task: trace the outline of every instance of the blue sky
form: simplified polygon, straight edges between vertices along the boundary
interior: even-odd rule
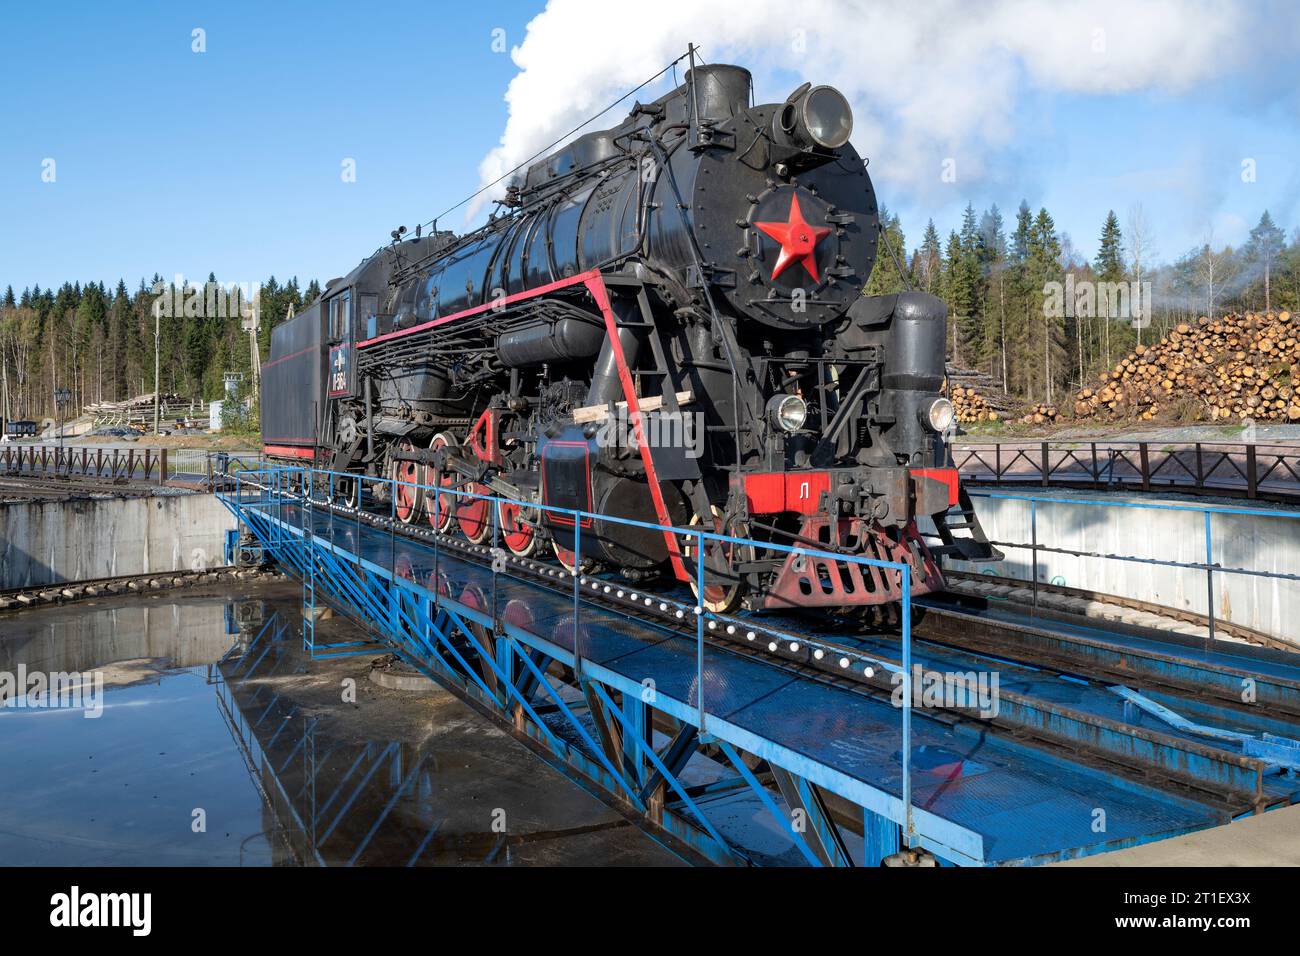
[[[255,282],[269,275],[324,279],[343,274],[386,239],[389,229],[426,220],[478,188],[480,160],[498,143],[508,115],[503,93],[518,69],[508,55],[491,51],[494,28],[516,45],[542,2],[486,3],[237,3],[8,4],[0,16],[0,287],[125,278],[132,287],[155,273]],[[912,247],[930,216],[944,234],[958,225],[965,202],[998,203],[1009,221],[1021,198],[1048,208],[1082,254],[1091,258],[1106,210],[1144,203],[1161,259],[1172,260],[1200,241],[1212,224],[1217,242],[1240,242],[1266,206],[1288,232],[1300,222],[1300,115],[1283,58],[1260,58],[1247,80],[1201,85],[1180,96],[1138,91],[1112,97],[1027,89],[1007,109],[1015,134],[986,158],[989,174],[922,191],[890,171],[890,142],[854,142],[871,160],[881,201],[901,214]],[[638,32],[624,25],[609,41],[635,46]],[[1257,181],[1241,182],[1241,159],[1255,159]],[[206,53],[191,52],[193,28],[206,30]],[[356,183],[341,180],[342,162],[356,162]],[[45,159],[55,160],[55,182],[41,181]]]

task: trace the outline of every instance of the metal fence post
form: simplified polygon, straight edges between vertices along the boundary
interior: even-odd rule
[[[911,607],[910,568],[905,564],[901,570],[902,584],[902,623],[903,705],[902,726],[903,740],[902,753],[903,775],[903,797],[905,812],[904,841],[908,848],[913,846],[914,828],[912,797],[911,751],[912,687]]]
[[[698,724],[700,735],[703,736],[705,729],[704,670],[704,651],[703,647],[704,633],[705,577],[704,571],[705,559],[703,530],[696,533],[697,539],[696,562],[697,603],[695,609],[697,624],[697,690]]]
[[[581,681],[581,666],[580,633],[579,621],[580,617],[580,581],[582,565],[581,546],[581,519],[580,512],[576,510],[572,513],[574,517],[574,565],[572,573],[573,581],[573,652],[575,679]]]
[[[1212,526],[1212,513],[1207,509],[1204,513],[1206,551],[1207,581],[1207,618],[1209,630],[1209,638],[1212,642],[1215,638],[1215,627],[1213,577]]]
[[[1037,499],[1031,499],[1031,539],[1033,604],[1036,609],[1038,605],[1038,582],[1039,574],[1037,549],[1038,545],[1037,526]]]
[[[1246,444],[1246,462],[1248,498],[1253,499],[1257,498],[1257,487],[1258,483],[1257,476],[1256,446],[1252,443]]]
[[[1045,441],[1041,443],[1041,485],[1045,488],[1049,486],[1050,472],[1050,456],[1049,443]]]
[[[494,633],[496,632],[498,623],[498,584],[500,572],[496,570],[499,565],[504,572],[504,551],[501,546],[499,522],[500,500],[494,496],[487,504],[491,508],[492,520],[492,561],[493,573],[492,578],[493,584],[491,613]]]

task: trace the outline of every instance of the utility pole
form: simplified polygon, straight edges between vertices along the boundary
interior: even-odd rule
[[[0,345],[0,379],[2,379],[3,399],[3,413],[0,418],[5,423],[6,429],[10,418],[10,407],[8,381],[7,366],[7,357],[4,352],[1,342]]]
[[[155,390],[154,413],[154,435],[158,436],[160,429],[160,313],[159,302],[154,302],[155,320]]]
[[[260,401],[260,352],[258,338],[260,323],[260,301],[256,298],[249,312],[243,319],[243,327],[248,331],[250,339],[250,361],[252,380],[252,399],[255,404]],[[284,322],[293,317],[295,311],[291,302]]]
[[[66,406],[71,402],[72,394],[71,389],[55,387],[54,393],[56,408],[56,414],[58,422],[58,457],[56,457],[56,472],[59,467],[58,463],[61,459],[64,448],[64,423]]]

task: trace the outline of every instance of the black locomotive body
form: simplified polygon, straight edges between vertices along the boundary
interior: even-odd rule
[[[263,427],[267,453],[365,476],[400,479],[393,508],[403,522],[424,521],[481,542],[493,533],[517,555],[548,549],[567,567],[574,567],[575,535],[586,559],[636,580],[664,573],[694,582],[693,538],[604,520],[606,516],[681,528],[698,525],[759,544],[705,546],[706,603],[711,609],[882,606],[899,600],[895,573],[761,547],[769,542],[910,563],[913,595],[943,587],[936,554],[979,560],[998,557],[984,540],[942,440],[953,410],[942,396],[946,307],[929,294],[864,297],[879,234],[876,200],[865,162],[848,142],[852,116],[842,94],[805,84],[784,103],[750,107],[750,74],[737,66],[695,67],[680,87],[649,105],[638,104],[621,126],[585,135],[533,165],[510,185],[502,212],[472,234],[402,235],[327,288],[317,305],[274,330],[265,377]],[[512,498],[493,515],[483,500],[427,492],[422,484]],[[921,514],[935,522],[942,544],[928,548],[915,526]]]

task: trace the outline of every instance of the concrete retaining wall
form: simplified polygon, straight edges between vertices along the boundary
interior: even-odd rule
[[[1097,500],[1098,492],[1034,491],[1035,497],[1049,496],[1054,500],[1037,504],[1037,536],[1038,544],[1072,550],[1194,563],[1206,562],[1205,519],[1201,512],[1079,504],[1080,499]],[[1061,584],[1205,613],[1208,606],[1206,572],[1115,560],[1039,553],[1039,581]],[[1213,562],[1221,567],[1300,574],[1300,511],[1295,518],[1221,513],[1211,515]],[[1214,615],[1282,638],[1300,638],[1300,582],[1216,572],[1214,577]],[[1031,503],[1025,500],[985,497],[981,489],[972,489],[974,505],[987,535],[994,541],[1026,543],[1031,542]],[[1000,576],[1030,581],[1032,569],[1031,550],[1003,548],[1008,558],[999,565],[974,566],[954,561],[954,568],[986,572],[993,567]],[[1116,495],[1107,498],[1116,502],[1193,505],[1206,503]]]
[[[187,599],[182,602],[154,603],[136,598],[108,607],[88,607],[75,604],[12,616],[0,631],[0,672],[15,672],[20,661],[31,671],[56,672],[96,670],[121,661],[163,661],[167,667],[183,668],[203,665],[219,658],[231,646],[232,636],[226,624],[228,597]]]
[[[187,494],[142,498],[0,503],[0,589],[38,586],[78,580],[216,566],[223,563],[225,532],[236,526],[232,514],[211,494]]]

